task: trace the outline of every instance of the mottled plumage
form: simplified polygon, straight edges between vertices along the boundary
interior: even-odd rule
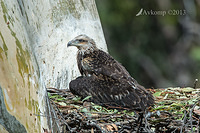
[[[76,79],[71,81],[69,87],[72,93],[81,97],[92,96],[91,101],[98,104],[109,107],[114,108],[118,108],[123,109],[123,108],[140,111],[144,111],[150,106],[154,104],[154,100],[152,95],[142,86],[138,84],[136,80],[132,78],[126,69],[117,61],[107,53],[97,48],[94,40],[85,35],[80,35],[68,43],[68,46],[75,46],[79,49],[78,52],[77,59],[78,67],[82,76]]]

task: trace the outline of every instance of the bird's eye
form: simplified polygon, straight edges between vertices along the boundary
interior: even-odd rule
[[[79,42],[85,42],[85,40],[81,39],[80,38]]]

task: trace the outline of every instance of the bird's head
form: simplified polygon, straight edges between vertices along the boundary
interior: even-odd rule
[[[70,41],[69,41],[67,45],[68,47],[71,46],[76,46],[79,50],[83,50],[94,49],[96,48],[96,44],[95,44],[94,40],[89,37],[85,35],[80,35],[76,37],[72,40]]]

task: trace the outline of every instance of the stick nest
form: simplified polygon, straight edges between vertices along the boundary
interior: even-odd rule
[[[85,133],[89,132],[94,133],[114,132],[125,133],[133,132],[152,133],[161,133],[159,132],[168,133],[174,133],[191,132],[198,133],[200,130],[200,89],[196,89],[188,87],[186,88],[177,88],[155,89],[148,89],[154,94],[156,104],[152,107],[144,114],[145,118],[143,119],[142,124],[139,129],[138,117],[137,113],[125,110],[108,109],[90,102],[85,102],[91,97],[89,96],[81,100],[79,97],[75,97],[70,91],[66,90],[61,90],[53,88],[47,89],[50,102],[56,112],[57,116],[61,129],[59,129],[63,132],[73,132],[71,133],[80,132]]]

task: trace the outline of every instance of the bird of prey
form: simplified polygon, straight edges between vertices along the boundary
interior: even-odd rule
[[[82,76],[81,76],[70,82],[69,87],[71,92],[75,95],[81,96],[83,98],[91,95],[91,101],[97,104],[108,107],[112,108],[125,109],[136,110],[134,111],[144,112],[146,109],[154,104],[154,99],[151,93],[146,90],[143,86],[139,85],[135,79],[131,77],[127,70],[117,61],[113,57],[107,53],[97,48],[95,41],[89,37],[85,35],[79,35],[69,42],[68,41],[68,46],[75,46],[78,48],[77,61],[78,67]]]

